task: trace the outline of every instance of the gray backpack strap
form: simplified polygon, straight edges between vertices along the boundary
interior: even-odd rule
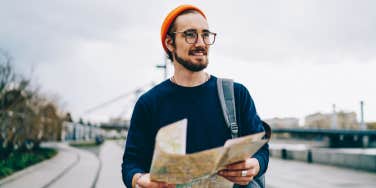
[[[218,78],[217,81],[217,86],[219,98],[222,109],[223,114],[227,125],[230,128],[231,132],[232,138],[234,138],[238,137],[238,133],[239,131],[236,119],[235,102],[233,80],[229,79],[224,79]]]
[[[228,127],[230,128],[231,132],[232,138],[235,138],[239,136],[239,132],[238,125],[236,119],[236,113],[234,91],[233,80],[229,79],[225,79],[217,78],[217,86],[218,94],[224,117],[225,120]],[[243,185],[245,186],[235,184],[232,188],[264,188],[265,186],[265,175],[263,175],[257,178],[256,178],[247,185]],[[263,124],[267,124],[263,122]]]

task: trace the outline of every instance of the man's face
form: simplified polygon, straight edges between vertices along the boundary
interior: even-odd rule
[[[201,35],[201,33],[205,31],[209,31],[207,22],[203,16],[199,14],[189,13],[180,16],[176,18],[175,25],[176,31],[179,32],[175,34],[175,46],[172,52],[174,55],[175,60],[189,70],[195,72],[200,71],[206,68],[208,64],[208,56],[209,45],[205,44]],[[184,33],[178,33],[185,31],[194,31],[198,33],[198,38],[196,43],[192,44],[187,43]]]

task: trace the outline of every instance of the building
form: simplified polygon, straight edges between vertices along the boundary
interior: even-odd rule
[[[71,122],[63,122],[63,129],[61,135],[62,141],[81,140],[91,140],[95,139],[95,137],[104,135],[105,131],[98,127],[94,126],[90,126],[82,124]]]
[[[279,118],[275,117],[277,118],[265,119],[264,121],[268,123],[271,127],[272,129],[275,128],[298,128],[299,126],[299,119],[297,118],[287,117],[289,118]]]
[[[376,130],[376,122],[368,122],[367,124],[366,122],[367,129],[370,130]]]
[[[308,128],[318,128],[329,129],[333,128],[338,129],[357,129],[361,128],[357,120],[357,114],[354,112],[345,112],[341,111],[337,113],[317,113],[309,115],[305,117],[305,122],[304,126]]]

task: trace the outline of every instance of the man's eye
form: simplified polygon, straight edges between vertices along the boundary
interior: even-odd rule
[[[204,32],[203,35],[205,37],[209,37],[210,33],[208,32]]]
[[[185,35],[187,37],[192,37],[192,38],[196,36],[197,35],[193,32],[186,32]]]

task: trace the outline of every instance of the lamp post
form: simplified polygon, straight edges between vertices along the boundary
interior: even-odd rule
[[[361,117],[360,128],[362,130],[366,130],[366,126],[364,120],[364,101],[360,101],[360,105],[361,109],[360,108],[361,112],[361,116],[360,119]]]
[[[165,57],[164,62],[165,63],[156,65],[156,68],[163,69],[164,71],[164,79],[167,79],[167,57]]]
[[[333,110],[332,117],[332,124],[331,128],[333,129],[337,129],[337,119],[336,106],[334,103],[332,106]]]

